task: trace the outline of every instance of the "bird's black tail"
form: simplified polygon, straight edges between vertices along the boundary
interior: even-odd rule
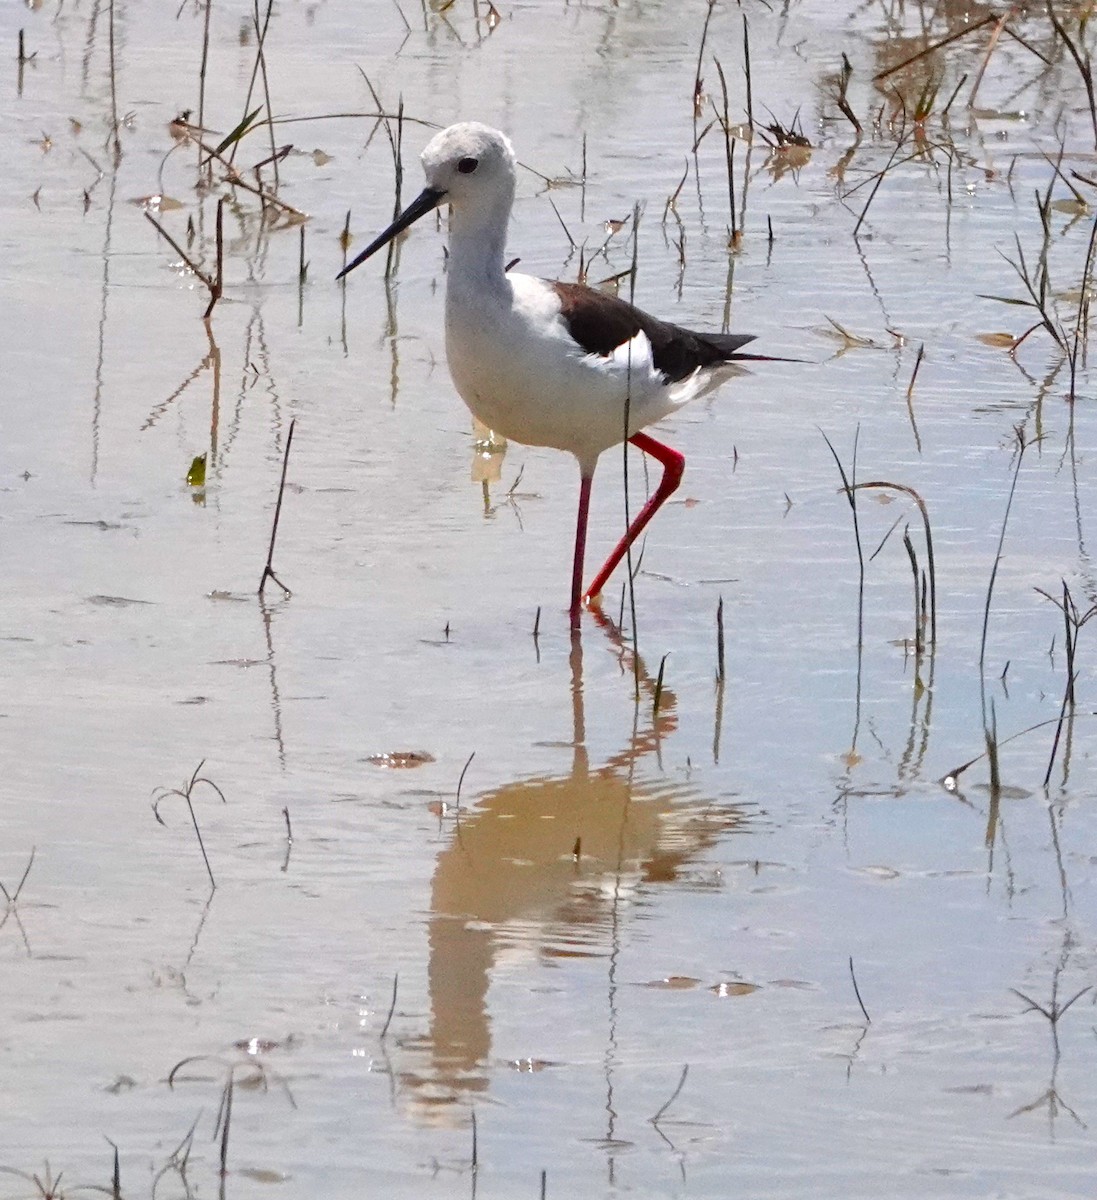
[[[755,340],[756,335],[742,334],[721,334],[705,333],[693,335],[699,340],[710,346],[727,362],[807,362],[811,360],[749,353],[741,353],[740,348],[746,344]]]
[[[694,333],[698,340],[711,347],[726,361],[731,361],[753,356],[745,356],[737,353],[743,346],[755,339],[755,335],[745,334],[731,334],[709,333]]]

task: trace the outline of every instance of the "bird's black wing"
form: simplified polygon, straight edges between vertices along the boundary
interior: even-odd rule
[[[671,382],[684,379],[700,368],[712,367],[735,360],[738,350],[753,339],[753,335],[709,333],[697,333],[659,319],[612,295],[578,284],[548,281],[560,301],[562,319],[571,336],[587,353],[607,357],[642,331],[647,337],[652,347],[654,366]]]

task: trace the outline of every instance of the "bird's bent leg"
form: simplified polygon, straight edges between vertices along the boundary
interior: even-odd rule
[[[579,627],[582,598],[582,580],[590,499],[593,474],[582,474],[577,521],[570,606],[570,622],[573,629]]]
[[[684,469],[685,461],[683,454],[641,432],[632,436],[629,441],[640,450],[658,460],[663,466],[663,475],[656,490],[646,503],[598,573],[583,597],[586,602],[599,595],[614,570],[662,504],[678,489]]]

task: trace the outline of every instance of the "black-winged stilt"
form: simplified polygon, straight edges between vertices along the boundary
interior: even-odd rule
[[[651,316],[620,299],[582,285],[545,280],[505,269],[505,239],[515,191],[516,158],[505,135],[480,123],[465,122],[445,128],[430,141],[420,156],[428,185],[398,218],[338,274],[342,278],[418,219],[446,203],[451,213],[445,313],[447,358],[455,387],[473,414],[490,429],[518,442],[570,451],[578,460],[581,476],[570,607],[571,625],[578,625],[582,602],[596,597],[633,542],[680,483],[685,456],[641,431],[728,378],[736,361],[760,357],[738,353],[753,335],[694,332]],[[662,480],[584,593],[582,576],[592,479],[600,453],[625,439],[663,464]]]

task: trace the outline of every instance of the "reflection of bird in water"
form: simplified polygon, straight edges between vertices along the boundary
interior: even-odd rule
[[[492,969],[508,951],[563,957],[598,957],[609,953],[611,929],[620,916],[619,900],[655,884],[673,883],[703,851],[746,820],[738,808],[704,802],[690,786],[635,777],[641,760],[659,752],[660,737],[676,729],[675,696],[663,690],[658,715],[636,728],[626,748],[599,767],[590,767],[585,747],[581,645],[576,636],[571,656],[574,753],[571,772],[559,777],[537,777],[508,784],[484,795],[457,821],[450,843],[439,855],[433,879],[429,933],[430,1033],[403,1045],[405,1051],[421,1051],[427,1061],[418,1069],[406,1063],[401,1073],[420,1116],[430,1112],[443,1119],[461,1095],[485,1090],[492,1047],[487,998]],[[652,680],[641,668],[645,713],[651,714]],[[630,653],[606,618],[595,613],[623,655]]]
[[[570,451],[579,461],[581,482],[570,604],[571,625],[578,624],[581,600],[596,597],[621,559],[661,505],[677,489],[684,466],[684,456],[641,431],[729,378],[739,361],[761,357],[740,352],[752,335],[694,332],[657,319],[614,296],[577,284],[548,281],[505,269],[505,241],[515,190],[516,157],[506,136],[475,121],[450,126],[435,136],[421,154],[428,185],[392,224],[339,273],[343,277],[415,221],[446,203],[451,211],[446,300],[447,359],[456,388],[474,415],[493,431],[520,442]],[[584,594],[582,576],[592,477],[601,452],[627,439],[662,464],[664,474],[656,489]]]

